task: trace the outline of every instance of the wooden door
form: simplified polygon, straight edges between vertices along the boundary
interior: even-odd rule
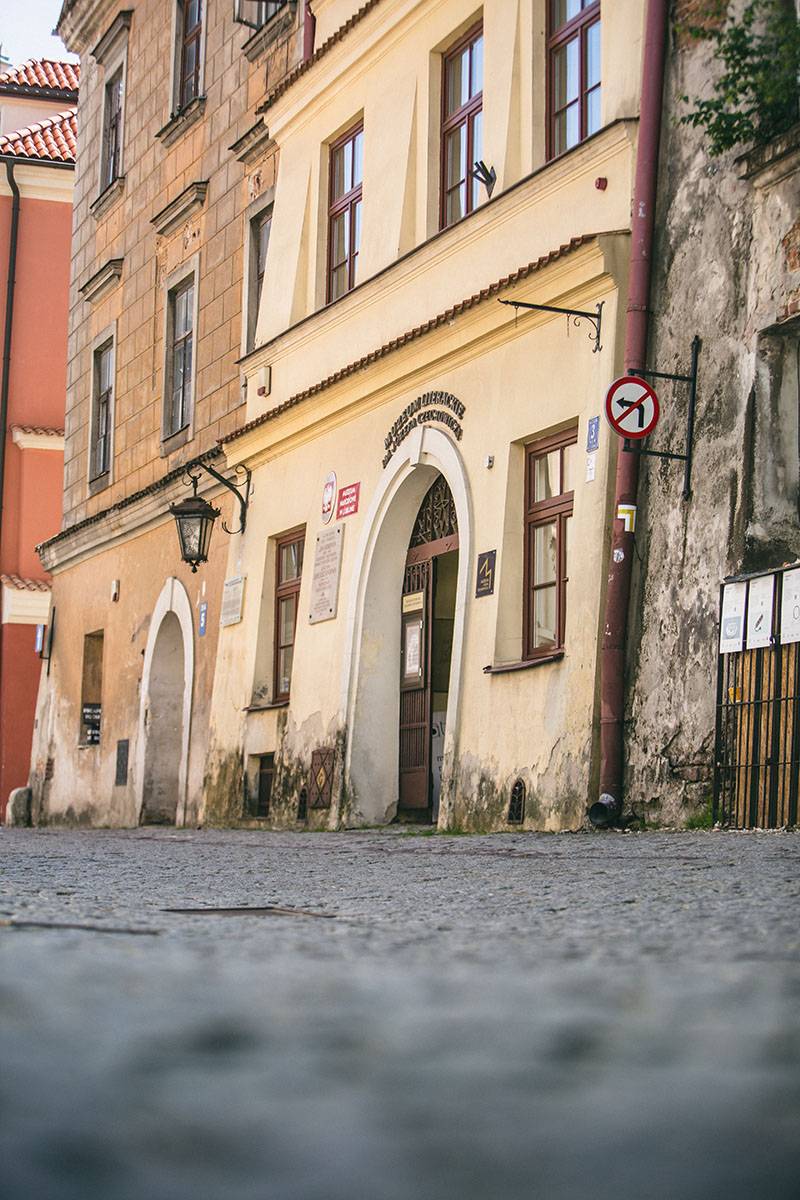
[[[422,815],[430,806],[430,754],[431,746],[430,685],[431,615],[433,559],[407,565],[404,579],[401,614],[400,714],[399,737],[399,806],[401,810],[412,810]]]

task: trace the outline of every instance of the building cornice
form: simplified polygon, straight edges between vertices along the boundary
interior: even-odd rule
[[[118,0],[64,0],[57,24],[56,31],[69,51],[82,57],[90,52],[91,45],[111,19]]]
[[[122,275],[124,258],[113,258],[108,261],[77,289],[86,302],[95,303],[106,296],[119,282]]]
[[[109,28],[91,52],[91,56],[100,64],[112,55],[120,44],[127,38],[133,15],[133,9],[127,9],[119,12]]]
[[[208,188],[208,181],[195,181],[187,186],[177,197],[151,218],[151,223],[158,235],[167,235],[175,231],[204,206]]]
[[[267,152],[274,144],[266,124],[263,120],[259,120],[228,148],[236,156],[237,160],[248,165],[260,158],[265,156]]]
[[[55,428],[30,426],[12,425],[11,430],[13,443],[17,445],[21,450],[40,450],[64,452],[65,442],[64,430]]]
[[[47,581],[28,579],[13,575],[2,574],[0,578],[0,585],[2,592],[2,623],[33,625],[46,623],[49,615],[51,587]]]

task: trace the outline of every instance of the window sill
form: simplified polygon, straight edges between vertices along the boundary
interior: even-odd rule
[[[183,108],[173,113],[166,124],[155,134],[155,138],[160,141],[165,148],[170,146],[203,115],[206,104],[206,95],[197,96]]]
[[[101,475],[89,480],[88,488],[89,496],[93,496],[104,490],[109,486],[111,481],[109,472],[106,472]]]
[[[248,39],[242,47],[242,52],[251,64],[255,62],[265,50],[269,48],[273,42],[277,40],[281,33],[293,23],[296,6],[296,0],[291,0],[278,10],[257,30]]]
[[[168,457],[170,454],[184,446],[190,439],[191,429],[188,425],[172,434],[162,438],[160,453],[161,458]]]
[[[243,712],[254,712],[269,711],[288,707],[289,703],[289,698],[266,702],[256,702],[244,707]]]
[[[483,673],[493,675],[525,670],[560,661],[564,658],[565,650],[560,649],[546,655],[531,659],[507,664],[490,665],[483,668]]]
[[[100,193],[90,206],[90,212],[97,221],[111,209],[124,192],[126,175],[120,175]]]

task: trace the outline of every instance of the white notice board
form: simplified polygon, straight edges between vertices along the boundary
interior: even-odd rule
[[[244,589],[244,577],[238,576],[224,581],[222,602],[220,618],[220,627],[226,627],[241,622],[242,616],[243,595]]]
[[[784,572],[780,621],[780,635],[782,644],[794,643],[800,641],[800,568]]]
[[[752,579],[749,583],[746,647],[751,649],[769,646],[772,642],[772,620],[775,578],[773,574]]]
[[[744,614],[747,586],[746,582],[737,582],[724,585],[723,592],[719,650],[721,654],[741,651],[743,647],[744,621]]]
[[[337,611],[344,524],[337,524],[317,534],[311,586],[309,622],[316,623],[335,618]]]

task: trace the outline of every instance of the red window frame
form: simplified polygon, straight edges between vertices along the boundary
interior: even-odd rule
[[[276,540],[274,639],[274,660],[273,697],[274,701],[289,700],[289,689],[280,689],[280,664],[281,650],[291,647],[293,652],[296,639],[297,620],[299,608],[299,595],[302,577],[305,536],[306,528],[302,526],[281,535]],[[281,566],[282,550],[293,544],[299,545],[299,570],[297,576],[286,579],[282,579]],[[281,625],[280,621],[281,601],[294,597],[294,622],[291,639],[285,642],[281,642]]]
[[[568,104],[557,110],[555,102],[556,56],[561,49],[577,38],[579,42],[579,84],[578,89],[579,135],[577,145],[588,137],[588,99],[591,93],[601,90],[602,78],[589,88],[587,76],[588,35],[590,28],[601,21],[601,0],[589,0],[577,15],[556,28],[555,23],[555,10],[558,0],[547,0],[547,26],[548,30],[547,71],[547,158],[551,159],[573,147],[556,148],[556,120],[559,114],[569,108]]]
[[[565,642],[566,594],[568,581],[567,566],[567,522],[573,514],[574,500],[574,489],[563,490],[565,475],[565,451],[577,444],[577,425],[559,433],[537,440],[526,447],[525,466],[524,566],[523,577],[523,661],[529,661],[563,652]],[[556,595],[556,614],[555,645],[535,646],[535,605],[537,592],[554,587]],[[557,544],[555,580],[538,580],[536,576],[535,557],[535,530],[555,523]],[[554,452],[558,452],[559,472],[559,493],[543,499],[536,499],[535,482],[536,463]],[[573,455],[573,471],[576,457]]]
[[[181,0],[181,39],[180,72],[178,95],[179,99],[178,108],[183,109],[200,94],[200,74],[203,13],[203,0]],[[194,45],[195,49],[194,64],[187,69],[188,50]],[[193,3],[196,3],[196,22],[189,26]]]
[[[474,49],[475,44],[483,37],[483,26],[481,22],[469,30],[444,56],[442,72],[440,177],[440,229],[447,228],[473,211],[477,204],[478,184],[471,176],[471,170],[476,157],[475,148],[475,118],[482,114],[483,76],[482,72],[480,90],[471,95],[465,103],[448,115],[447,110],[448,87],[451,67],[469,47],[469,68],[471,80]],[[447,147],[448,135],[462,126],[466,127],[465,177],[447,188]],[[447,222],[447,199],[449,193],[463,185],[465,189],[465,208],[460,218]],[[478,157],[482,156],[482,145],[478,150]]]
[[[329,189],[327,272],[326,299],[328,303],[350,291],[355,285],[357,262],[360,246],[360,223],[358,209],[362,202],[362,178],[336,198],[334,173],[337,154],[352,142],[351,163],[356,163],[355,146],[356,139],[361,136],[363,157],[363,122],[362,120],[331,144],[329,158]],[[343,215],[347,230],[347,255],[338,262],[333,262],[334,246],[334,224]],[[334,295],[334,273],[345,265],[347,269],[347,285],[342,292]]]

